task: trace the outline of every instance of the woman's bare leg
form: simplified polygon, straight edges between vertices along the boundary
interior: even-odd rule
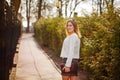
[[[70,80],[77,80],[77,76],[70,76]]]
[[[62,80],[69,80],[70,76],[62,76]]]

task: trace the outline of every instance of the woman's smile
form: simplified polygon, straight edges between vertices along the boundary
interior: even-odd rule
[[[70,33],[74,32],[74,27],[72,23],[70,22],[68,22],[67,27],[68,32]]]

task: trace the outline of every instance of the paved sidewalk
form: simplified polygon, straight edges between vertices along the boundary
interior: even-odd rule
[[[16,75],[16,80],[61,80],[61,76],[59,70],[55,65],[53,61],[46,55],[45,54],[45,53],[35,41],[33,37],[33,34],[29,33],[31,34],[23,34],[21,39],[19,51],[18,56],[18,61]]]

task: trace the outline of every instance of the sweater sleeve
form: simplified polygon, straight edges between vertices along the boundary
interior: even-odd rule
[[[70,43],[69,47],[68,51],[69,49],[68,54],[68,55],[65,66],[68,67],[72,66],[71,65],[72,60],[74,55],[74,50],[76,43],[75,45],[76,37],[75,35],[74,35],[70,37],[69,45]]]

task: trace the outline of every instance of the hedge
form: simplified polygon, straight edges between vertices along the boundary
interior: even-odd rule
[[[90,16],[80,17],[76,17],[76,20],[77,22],[82,35],[81,42],[81,47],[80,56],[82,59],[80,62],[80,66],[82,66],[82,69],[88,72],[89,78],[89,80],[119,80],[120,78],[120,56],[120,16],[117,15],[119,14],[114,14],[111,16],[108,14],[104,14],[100,16],[96,15],[97,14],[93,14]],[[40,43],[40,44],[48,47],[54,51],[55,53],[55,55],[59,55],[61,50],[63,39],[64,41],[65,35],[65,25],[66,19],[62,18],[48,18],[46,19],[40,19],[36,22],[34,27],[35,37]]]

